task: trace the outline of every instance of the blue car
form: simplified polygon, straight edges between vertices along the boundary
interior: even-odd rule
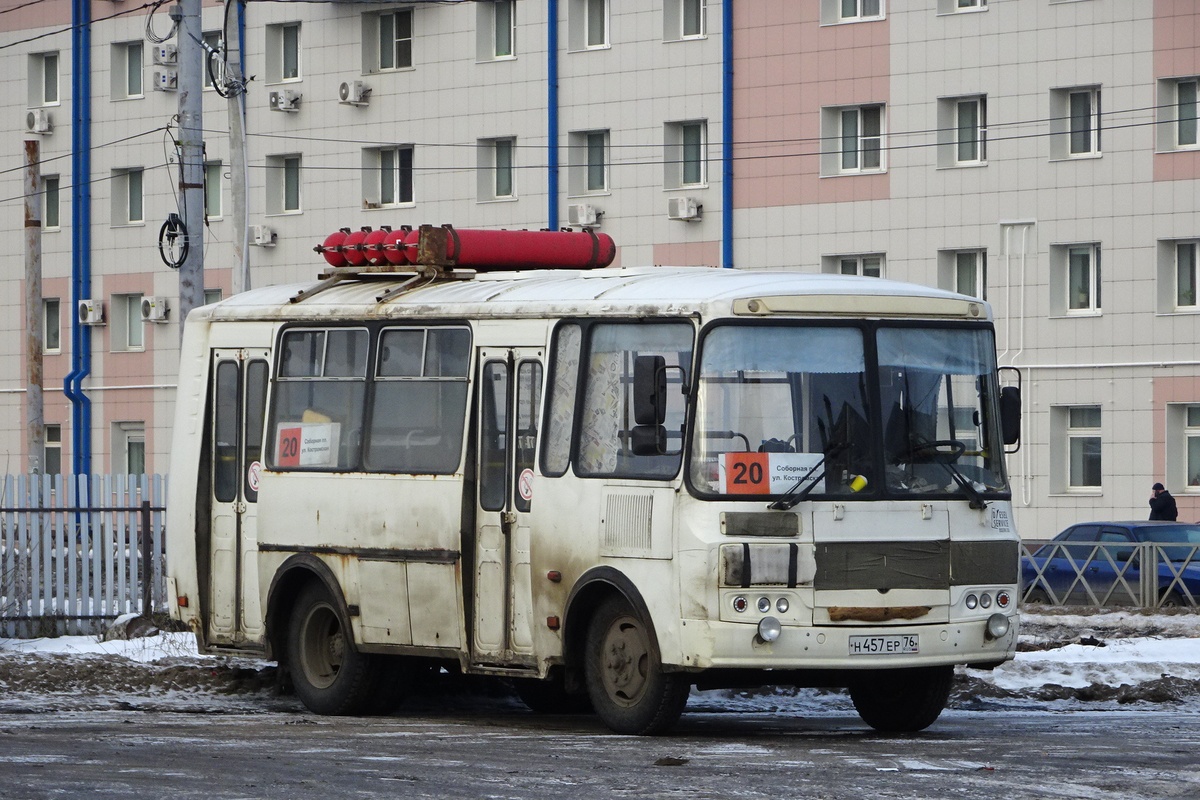
[[[1025,602],[1082,605],[1134,605],[1152,607],[1196,606],[1200,599],[1200,524],[1154,521],[1083,522],[1068,527],[1047,544],[1021,559],[1021,597]]]

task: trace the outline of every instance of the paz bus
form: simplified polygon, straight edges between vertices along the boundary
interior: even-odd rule
[[[192,311],[183,336],[167,515],[168,591],[173,616],[191,626],[204,653],[256,655],[276,661],[303,703],[317,714],[355,714],[389,709],[421,667],[508,679],[535,712],[591,710],[617,733],[661,734],[678,722],[692,688],[779,685],[845,688],[864,722],[880,731],[916,731],[933,724],[946,704],[956,664],[988,669],[1014,657],[1017,632],[1018,544],[1004,452],[1019,445],[1020,385],[998,370],[991,308],[979,299],[878,278],[693,267],[612,268],[613,240],[593,231],[473,231],[424,226],[416,230],[338,232],[316,248],[330,264],[315,284],[259,288]]]

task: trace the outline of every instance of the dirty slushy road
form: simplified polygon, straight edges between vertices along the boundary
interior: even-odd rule
[[[474,709],[439,710],[434,704],[374,718],[331,718],[308,715],[288,698],[278,698],[267,711],[159,703],[134,710],[20,710],[9,703],[0,715],[0,798],[26,800],[45,798],[281,798],[597,798],[1093,798],[1193,798],[1200,795],[1196,753],[1200,750],[1200,712],[1161,709],[1058,712],[1006,709],[946,712],[932,728],[919,735],[883,736],[870,731],[851,710],[821,710],[811,715],[704,710],[688,712],[670,737],[642,738],[611,735],[593,716],[534,716],[514,703],[485,700]]]

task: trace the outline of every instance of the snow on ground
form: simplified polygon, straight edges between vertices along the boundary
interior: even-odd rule
[[[1151,613],[1048,608],[1022,614],[1018,657],[992,671],[959,668],[950,707],[970,709],[1039,708],[1062,710],[1148,703],[1151,707],[1200,709],[1200,610]],[[28,640],[0,639],[0,711],[34,706],[59,709],[132,708],[191,711],[235,711],[300,710],[297,699],[277,693],[275,665],[252,660],[198,655],[192,633],[159,633],[153,636],[111,641],[79,636]],[[842,692],[777,688],[755,691],[694,692],[689,707],[697,711],[808,713],[849,710],[849,701]],[[474,694],[508,703],[504,690],[492,683]],[[456,684],[452,692],[459,696],[463,687]]]

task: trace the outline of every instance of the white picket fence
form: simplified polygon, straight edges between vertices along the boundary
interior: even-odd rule
[[[5,475],[0,502],[0,637],[25,637],[96,634],[120,614],[165,611],[163,520],[167,479],[159,475],[39,476]]]

